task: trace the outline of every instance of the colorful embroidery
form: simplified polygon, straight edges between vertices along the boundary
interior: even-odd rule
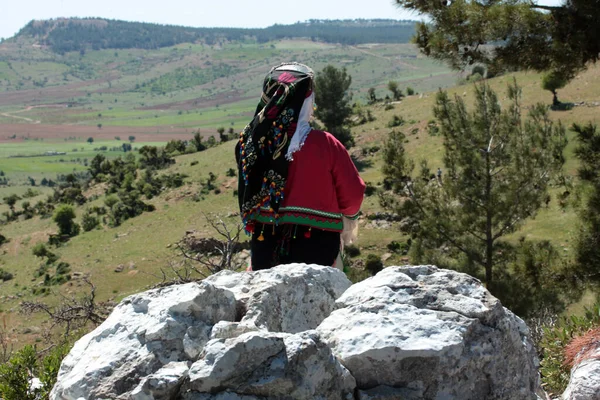
[[[242,218],[248,232],[248,223],[255,219],[261,208],[268,208],[274,214],[274,223],[278,223],[278,209],[284,198],[284,192],[288,170],[289,161],[281,155],[286,153],[290,143],[288,136],[308,94],[312,93],[312,71],[308,68],[304,73],[298,64],[287,64],[271,70],[263,85],[263,92],[254,118],[241,132],[237,148],[238,154],[238,166],[243,187],[238,191]],[[289,65],[291,69],[285,69]]]

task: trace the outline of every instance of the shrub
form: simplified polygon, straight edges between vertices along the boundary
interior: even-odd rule
[[[84,214],[82,218],[82,227],[85,232],[88,232],[94,229],[99,226],[99,219],[93,215],[92,214],[90,210],[87,210]]]
[[[351,257],[352,258],[359,256],[361,253],[359,247],[353,244],[349,244],[351,245],[344,246],[344,250],[347,256]]]
[[[12,279],[13,279],[13,274],[4,270],[1,267],[0,269],[0,281],[8,281]]]
[[[415,92],[413,88],[411,87],[407,87],[406,91],[409,96],[411,96],[415,94]]]
[[[5,400],[31,400],[48,399],[50,392],[55,384],[61,362],[70,349],[65,345],[53,347],[44,358],[40,359],[34,346],[28,345],[19,351],[6,363],[0,366],[0,396]],[[39,377],[42,387],[31,390],[30,383],[33,376]]]
[[[390,128],[404,125],[405,121],[403,117],[402,116],[394,115],[392,119],[388,124],[388,128],[389,126]]]
[[[383,262],[382,262],[380,257],[374,254],[369,254],[367,257],[365,265],[365,270],[369,271],[372,275],[374,275],[381,271],[383,268]]]
[[[540,369],[544,386],[547,391],[558,395],[564,391],[569,381],[571,368],[566,362],[565,354],[564,350],[573,339],[586,333],[591,329],[600,326],[600,303],[589,309],[587,307],[583,316],[572,316],[568,318],[562,318],[553,326],[549,326],[544,329],[544,335],[539,345],[541,356]]]
[[[0,245],[1,245],[8,242],[8,240],[4,235],[0,234]]]
[[[79,224],[74,223],[75,213],[73,207],[69,205],[63,204],[56,209],[52,220],[57,223],[60,235],[76,236],[79,232]]]
[[[365,196],[371,196],[376,193],[377,189],[371,182],[366,182]]]
[[[226,176],[231,177],[235,177],[237,174],[235,169],[231,168],[229,168],[226,173]]]

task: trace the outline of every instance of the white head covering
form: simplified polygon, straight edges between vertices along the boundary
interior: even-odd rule
[[[313,113],[314,105],[314,90],[310,96],[305,99],[298,118],[296,130],[293,135],[287,151],[286,158],[289,161],[293,161],[293,154],[301,149],[308,135],[312,129],[309,123]]]

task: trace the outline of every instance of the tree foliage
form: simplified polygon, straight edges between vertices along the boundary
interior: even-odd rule
[[[395,0],[398,5],[428,16],[431,21],[419,23],[414,41],[425,54],[447,62],[457,69],[476,63],[486,64],[494,70],[514,69],[555,70],[568,79],[572,78],[577,72],[585,68],[588,63],[597,61],[600,53],[600,36],[597,29],[597,22],[600,18],[600,8],[595,0],[568,0],[557,6],[543,6],[536,1],[522,0],[509,1],[441,0]]]
[[[79,233],[79,227],[74,221],[76,215],[74,209],[71,205],[64,204],[57,207],[54,213],[53,218],[54,222],[57,223],[59,230],[59,234],[63,235],[74,236]]]
[[[542,89],[549,91],[553,94],[553,106],[557,106],[560,105],[557,95],[557,90],[563,88],[569,81],[563,76],[555,71],[550,71],[542,76]]]
[[[348,92],[352,79],[345,69],[338,69],[331,65],[329,65],[316,75],[315,82],[315,95],[317,107],[315,114],[318,119],[324,123],[326,130],[334,135],[347,149],[354,145],[354,140],[348,127],[352,109],[350,103],[351,98]]]
[[[382,172],[387,181],[391,183],[392,189],[396,192],[400,192],[404,187],[406,183],[410,178],[410,175],[414,167],[414,164],[411,160],[407,159],[403,144],[406,138],[402,132],[392,130],[389,134],[383,148],[383,163]]]
[[[418,223],[407,225],[411,232],[420,242],[420,246],[441,258],[438,249],[451,249],[471,267],[470,273],[483,278],[488,287],[494,293],[494,279],[507,271],[497,267],[506,266],[507,260],[503,255],[509,253],[501,239],[516,230],[526,219],[535,215],[546,195],[549,182],[561,169],[564,159],[562,153],[566,143],[564,127],[549,120],[546,107],[540,104],[533,106],[526,121],[522,119],[520,103],[521,89],[514,83],[508,86],[509,107],[502,111],[496,94],[484,83],[476,87],[476,106],[474,112],[469,113],[461,97],[456,96],[453,101],[445,92],[438,92],[434,113],[439,122],[444,142],[445,177],[443,181],[433,178],[427,163],[422,162],[420,176],[406,185],[407,198],[399,209],[401,213],[412,215]]]
[[[389,81],[388,84],[388,89],[392,94],[394,100],[397,101],[401,100],[404,95],[397,82],[395,81]]]
[[[582,280],[596,283],[600,282],[600,133],[595,125],[590,123],[584,126],[575,124],[572,129],[576,133],[579,144],[575,152],[581,163],[578,172],[579,177],[583,182],[588,191],[588,195],[581,212],[581,226],[577,236],[575,248],[575,258],[578,275]]]

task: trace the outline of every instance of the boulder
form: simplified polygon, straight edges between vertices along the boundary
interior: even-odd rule
[[[536,357],[524,323],[501,305],[477,280],[466,275],[429,266],[386,268],[374,277],[354,285],[337,269],[313,265],[292,264],[252,273],[223,271],[200,282],[152,290],[125,299],[102,325],[79,341],[64,360],[50,400],[130,399],[139,400],[177,399],[192,400],[305,400],[477,399],[535,399],[540,390]]]
[[[535,399],[537,393],[541,394],[537,359],[524,322],[502,306],[483,286],[479,281],[467,275],[430,266],[386,268],[375,276],[352,286],[337,301],[338,307],[317,329],[323,339],[355,378],[362,399],[407,398],[432,399]]]
[[[226,343],[228,338],[236,338],[246,332],[278,332],[299,333],[316,328],[335,306],[335,301],[351,284],[342,272],[329,267],[298,265],[289,265],[249,274],[223,271],[201,282],[156,289],[128,297],[121,302],[103,324],[78,341],[62,363],[57,382],[51,394],[50,399],[72,400],[87,399],[169,399],[172,393],[178,393],[182,381],[187,379],[189,367],[200,358],[206,345],[209,350],[217,343]],[[327,350],[333,367],[343,369],[327,348],[317,340],[320,351]],[[172,374],[183,370],[180,379]],[[304,340],[300,337],[296,339],[285,339],[290,342]],[[315,350],[308,345],[307,354]]]

